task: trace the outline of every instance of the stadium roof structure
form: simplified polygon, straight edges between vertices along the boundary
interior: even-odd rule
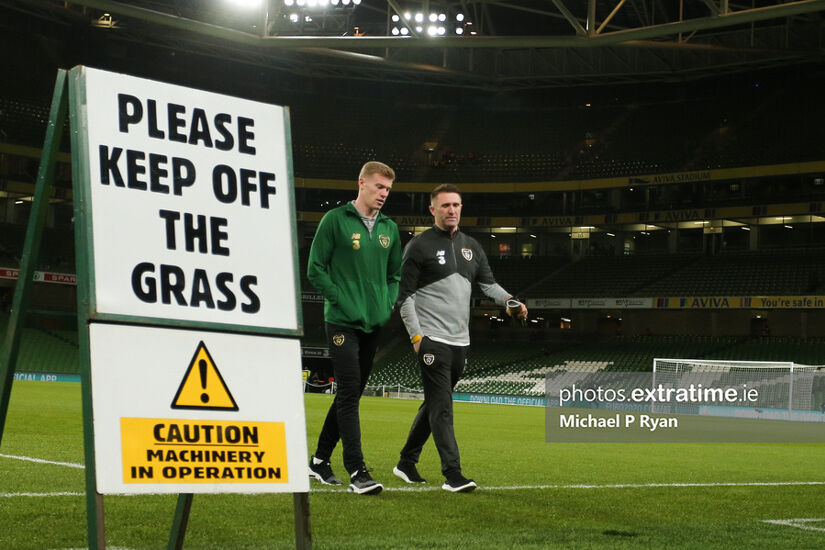
[[[261,0],[258,7],[242,10],[236,4],[257,4],[251,0],[125,0],[0,0],[2,27],[23,23],[38,33],[62,33],[91,28],[116,52],[137,44],[180,53],[241,63],[302,78],[377,81],[413,86],[432,86],[502,92],[564,87],[681,81],[766,68],[822,63],[825,0],[682,0],[678,2],[659,0],[362,0],[355,5],[355,0]],[[449,26],[444,36],[431,36],[411,20],[405,25],[405,12],[444,13]],[[458,13],[464,16],[461,36],[454,27]],[[406,36],[392,34],[392,26],[407,26]]]

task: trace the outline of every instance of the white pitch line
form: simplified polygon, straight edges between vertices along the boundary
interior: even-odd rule
[[[814,527],[806,524],[813,522],[821,522],[825,523],[825,518],[794,518],[796,519],[778,520],[762,520],[762,522],[767,523],[792,527],[797,528],[802,530],[819,531],[825,532],[825,527]]]
[[[0,458],[6,458],[27,461],[31,462],[38,463],[62,466],[79,469],[84,469],[84,465],[76,463],[65,462],[51,461],[32,457],[18,456],[12,455],[0,454]]]
[[[719,482],[697,483],[656,483],[634,484],[568,484],[524,485],[502,486],[485,486],[478,488],[485,491],[546,490],[558,490],[579,489],[586,490],[609,489],[664,488],[738,487],[767,487],[790,486],[818,486],[825,485],[825,481],[789,481],[787,482]],[[7,458],[80,469],[85,468],[82,464],[52,461],[31,457],[0,454],[0,458]],[[438,484],[428,486],[398,487],[385,487],[384,490],[390,492],[424,492],[442,490]],[[0,497],[23,496],[54,496],[75,495],[72,493],[0,493]],[[312,488],[310,492],[324,493],[345,492],[341,489],[323,488]],[[775,520],[779,521],[792,521],[790,520]],[[817,530],[820,528],[811,528]]]
[[[484,491],[545,490],[551,489],[560,490],[580,489],[587,490],[607,489],[668,488],[736,487],[766,487],[789,486],[820,486],[825,485],[825,481],[798,481],[796,482],[739,482],[717,483],[660,483],[638,484],[615,484],[593,485],[586,484],[556,485],[484,486],[477,490]],[[76,492],[24,493],[0,493],[0,498],[27,497],[78,496],[82,496],[86,493]],[[402,487],[385,487],[383,491],[392,492],[426,492],[442,490],[440,486],[430,486]],[[825,519],[815,519],[777,520],[763,520],[769,523],[783,524],[811,530],[825,531],[825,528],[811,527],[801,527],[787,522],[825,521]],[[314,488],[310,492],[317,493],[346,493],[346,489]],[[137,494],[126,494],[121,496],[141,496]]]
[[[658,483],[636,484],[577,484],[563,485],[559,484],[547,485],[488,486],[482,486],[478,490],[490,491],[495,490],[505,491],[524,490],[560,490],[575,489],[594,490],[599,489],[674,488],[728,487],[762,487],[791,486],[816,486],[825,485],[825,481],[792,481],[790,482],[720,482],[698,483]],[[429,486],[401,487],[385,487],[383,491],[400,492],[424,492],[441,490],[441,486]],[[343,490],[328,488],[313,488],[310,492],[338,492]]]
[[[60,492],[40,493],[22,492],[20,493],[0,493],[0,498],[27,497],[46,497],[69,496],[82,496],[86,493],[74,492]]]

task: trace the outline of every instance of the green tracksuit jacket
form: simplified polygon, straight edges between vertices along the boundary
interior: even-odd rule
[[[371,234],[364,224],[358,211],[351,202],[326,213],[320,222],[310,250],[307,274],[309,281],[325,298],[324,314],[326,322],[372,332],[387,322],[397,296],[400,278],[401,250],[399,231],[395,222],[379,212]]]

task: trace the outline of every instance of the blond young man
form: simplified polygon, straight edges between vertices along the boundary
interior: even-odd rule
[[[329,351],[337,387],[336,396],[329,410],[320,434],[316,451],[310,461],[310,476],[325,484],[342,485],[341,480],[334,475],[330,462],[330,457],[339,439],[342,443],[344,465],[351,478],[347,491],[359,494],[379,494],[384,486],[371,478],[362,454],[359,408],[360,397],[368,379],[377,347],[379,330],[388,321],[397,295],[400,276],[401,254],[400,238],[397,225],[380,212],[388,197],[395,178],[393,169],[383,163],[372,161],[362,167],[358,181],[358,194],[355,200],[326,213],[320,222],[310,250],[307,276],[315,288],[324,295],[324,310]]]

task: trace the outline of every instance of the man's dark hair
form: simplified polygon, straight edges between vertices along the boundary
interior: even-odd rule
[[[461,193],[459,187],[454,184],[446,183],[437,186],[431,193],[431,202],[441,193],[457,193],[461,198]]]

